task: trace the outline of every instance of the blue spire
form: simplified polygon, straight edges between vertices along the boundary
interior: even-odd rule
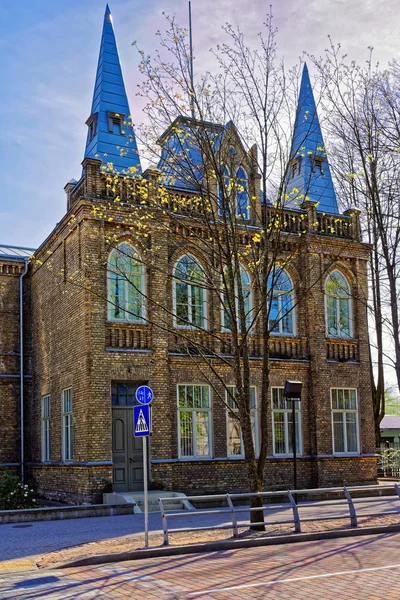
[[[306,63],[303,70],[293,137],[293,143],[290,166],[287,183],[287,192],[290,198],[285,204],[291,206],[299,206],[305,198],[319,203],[317,208],[318,212],[338,213],[338,207],[334,188],[327,157],[308,71]]]
[[[113,163],[113,169],[121,173],[141,174],[140,160],[135,137],[131,127],[126,126],[131,123],[129,106],[125,88],[112,23],[111,13],[107,3],[105,12],[103,29],[94,92],[90,118],[86,122],[89,128],[85,152],[85,158],[97,158],[105,163]]]

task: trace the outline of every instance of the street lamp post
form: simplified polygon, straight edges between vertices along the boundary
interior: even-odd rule
[[[296,490],[297,488],[297,459],[296,436],[296,421],[295,404],[296,400],[301,401],[302,382],[296,381],[286,380],[284,390],[284,399],[292,401],[292,438],[293,460],[293,489]],[[296,495],[294,500],[297,502]]]

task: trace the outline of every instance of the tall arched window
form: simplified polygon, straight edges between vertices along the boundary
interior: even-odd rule
[[[327,335],[335,337],[352,337],[352,323],[350,287],[345,277],[339,271],[335,270],[327,277],[325,286],[326,302],[326,321]]]
[[[131,321],[142,321],[144,316],[145,298],[145,284],[144,267],[136,250],[129,244],[124,242],[118,245],[110,254],[108,262],[107,276],[108,284],[108,318],[112,320]]]
[[[252,299],[251,280],[247,270],[242,266],[240,266],[240,272],[242,289],[244,300],[244,308],[246,315],[246,327],[249,327],[251,323]],[[224,299],[222,309],[222,328],[226,330],[232,330],[232,324],[233,310],[229,305],[227,294],[223,290],[223,297]],[[235,278],[235,285],[234,289],[235,297],[235,313],[239,319],[239,298],[237,281]],[[227,280],[227,270],[224,268],[224,275],[225,279],[223,283],[223,287],[225,291],[229,286],[229,282]],[[239,332],[241,328],[241,322],[238,326]]]
[[[220,167],[220,177],[223,183],[223,188],[219,183],[217,184],[218,200],[218,215],[222,216],[227,213],[227,203],[229,203],[230,193],[229,187],[230,183],[230,179],[229,172],[227,166],[222,164]]]
[[[286,271],[279,266],[275,266],[272,270],[268,280],[268,299],[270,312],[269,313],[269,328],[272,334],[291,335],[295,334],[294,301],[294,290],[292,281]]]
[[[236,208],[237,215],[247,220],[249,217],[249,210],[248,206],[249,204],[248,181],[248,177],[246,171],[241,165],[237,171],[236,178],[236,187],[237,185],[236,199],[237,203]]]
[[[174,288],[175,320],[177,327],[188,327],[195,326],[204,328],[206,319],[206,301],[205,278],[204,272],[197,262],[190,255],[184,255],[177,263],[174,269]]]

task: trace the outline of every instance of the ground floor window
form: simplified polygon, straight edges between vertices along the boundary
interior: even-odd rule
[[[72,388],[69,388],[62,391],[62,457],[64,461],[73,461],[73,429],[72,396]]]
[[[50,395],[45,395],[47,396],[42,397],[42,462],[49,462],[51,459],[51,408]]]
[[[276,456],[288,456],[293,455],[293,446],[292,442],[293,428],[292,401],[285,399],[283,395],[284,387],[271,387],[272,401],[272,413],[273,435],[273,454]],[[296,452],[299,456],[302,452],[301,441],[302,437],[301,426],[301,419],[300,402],[295,400],[296,447]]]
[[[233,458],[244,458],[244,448],[241,430],[241,426],[238,417],[238,407],[235,399],[236,393],[236,388],[233,386],[228,386],[226,393],[227,417],[227,449],[228,457]],[[258,454],[257,416],[257,402],[256,387],[250,387],[250,415],[252,427],[253,441],[255,453]]]
[[[178,419],[179,453],[180,457],[211,457],[211,416],[210,387],[207,385],[183,384],[177,386],[178,404]]]
[[[332,416],[333,444],[333,453],[338,454],[359,453],[358,421],[357,389],[331,388],[331,394]]]

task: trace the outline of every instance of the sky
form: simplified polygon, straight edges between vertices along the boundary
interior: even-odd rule
[[[104,0],[0,0],[2,26],[0,32],[0,160],[2,180],[0,203],[0,243],[35,248],[43,242],[66,211],[65,184],[72,178],[79,179],[87,132],[85,123],[90,111],[105,5]],[[278,44],[288,66],[295,64],[304,51],[319,57],[327,46],[329,34],[335,42],[341,42],[343,50],[352,59],[362,62],[367,58],[367,46],[373,45],[375,57],[384,68],[392,58],[399,56],[400,34],[400,10],[398,0],[278,0],[272,7],[275,23],[279,29]],[[142,117],[135,93],[139,80],[137,51],[131,46],[134,39],[146,53],[152,53],[157,43],[156,30],[164,28],[164,13],[176,16],[180,24],[187,25],[187,0],[109,0],[133,121],[140,122]],[[209,49],[223,39],[222,25],[226,22],[240,26],[249,41],[255,40],[270,4],[259,0],[192,0],[195,70],[206,67],[210,59]]]

